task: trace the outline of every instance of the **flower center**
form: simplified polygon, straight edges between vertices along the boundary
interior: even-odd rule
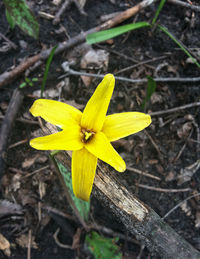
[[[81,130],[81,141],[85,143],[86,143],[91,140],[95,133],[91,131],[87,130],[83,128]]]

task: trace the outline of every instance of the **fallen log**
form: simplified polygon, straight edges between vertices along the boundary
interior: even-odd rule
[[[173,258],[180,259],[186,259],[190,258],[195,259],[200,259],[200,252],[198,251],[190,244],[179,235],[151,208],[143,202],[138,199],[134,194],[130,192],[117,180],[115,170],[110,168],[106,164],[99,162],[94,182],[93,193],[98,200],[109,209],[118,220],[123,223],[127,230],[132,234],[148,248],[151,253],[156,254],[165,259]],[[71,160],[71,153],[62,151],[62,154],[56,156],[56,159],[70,168]],[[51,134],[57,132],[56,127],[48,123],[46,125],[45,134]]]

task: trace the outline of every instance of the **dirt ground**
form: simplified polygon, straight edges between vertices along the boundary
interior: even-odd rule
[[[200,80],[194,81],[199,75],[199,69],[183,51],[164,33],[156,29],[143,28],[120,36],[106,42],[90,46],[86,45],[79,45],[54,57],[48,75],[45,93],[46,98],[64,101],[82,110],[99,82],[99,78],[92,79],[73,75],[59,79],[64,73],[62,65],[65,61],[70,61],[72,70],[100,74],[112,73],[117,76],[134,79],[142,79],[149,75],[155,78],[176,78],[175,82],[157,82],[155,92],[146,106],[145,111],[152,114],[152,124],[144,131],[113,143],[114,146],[126,162],[128,168],[124,174],[116,173],[118,178],[128,190],[132,192],[163,217],[178,204],[182,202],[165,220],[174,230],[196,248],[200,250],[200,198],[199,194],[200,152],[200,107],[194,104],[199,102]],[[75,218],[67,202],[46,151],[36,151],[29,146],[29,141],[40,127],[37,120],[30,115],[29,108],[38,96],[44,74],[45,64],[32,71],[25,71],[28,78],[38,78],[38,82],[23,89],[25,96],[16,120],[14,122],[6,151],[6,168],[2,178],[0,214],[0,232],[11,243],[11,253],[10,258],[0,249],[0,258],[60,259],[65,258],[93,258],[84,241],[85,233]],[[62,6],[63,1],[57,5],[50,1],[27,1],[40,24],[40,33],[39,40],[35,40],[28,36],[17,27],[12,31],[6,21],[5,10],[2,0],[0,0],[0,33],[17,45],[15,50],[0,34],[0,74],[12,69],[25,59],[59,43],[67,40],[102,23],[101,16],[125,10],[136,4],[140,1],[107,0],[103,1],[87,0],[83,9],[79,10],[73,2],[61,17],[61,21],[55,26],[50,19],[41,17],[40,11],[54,16]],[[166,27],[191,53],[200,63],[200,38],[199,29],[200,23],[199,12],[167,1],[157,21]],[[159,258],[159,256],[153,255],[137,241],[129,233],[108,209],[104,207],[92,194],[89,221],[101,226],[99,232],[108,237],[121,236],[117,243],[124,258]],[[108,114],[127,111],[143,111],[142,103],[146,95],[147,83],[132,83],[116,80],[115,90],[109,108]],[[0,125],[2,125],[13,91],[24,81],[26,74],[22,73],[19,78],[7,85],[0,87]],[[124,22],[123,24],[141,21],[151,22],[155,14],[158,4],[151,5]],[[77,229],[81,229],[79,244],[75,249],[63,247],[59,243],[71,245]],[[88,61],[85,57],[89,50],[100,51],[100,62]],[[31,257],[27,257],[27,239],[32,235]],[[58,236],[59,242],[55,240],[55,232],[60,228]],[[104,226],[110,230],[110,234],[104,233]],[[2,208],[9,210],[6,216],[2,212]],[[199,5],[199,1],[192,0],[192,5]],[[179,78],[188,78],[188,82],[180,81]],[[167,109],[177,108],[177,109],[164,113]],[[181,0],[187,4],[191,1]],[[191,103],[191,107],[183,107]],[[150,174],[146,177],[142,172]],[[65,212],[65,217],[60,215]]]

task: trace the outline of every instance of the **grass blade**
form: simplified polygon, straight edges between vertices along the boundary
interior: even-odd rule
[[[197,65],[198,68],[200,68],[200,64],[197,61],[189,52],[183,45],[180,41],[175,38],[175,36],[174,36],[170,33],[166,27],[159,25],[158,24],[158,28],[161,30],[173,40],[184,52],[187,56],[191,58],[193,62]]]
[[[144,109],[147,103],[147,101],[148,103],[153,93],[155,92],[156,88],[156,83],[151,76],[147,76],[148,80],[147,87],[146,95],[145,99],[142,104],[142,108]]]
[[[152,23],[152,25],[154,25],[163,7],[166,1],[167,0],[161,0],[159,5],[157,9],[154,17]]]
[[[46,63],[44,75],[41,88],[41,95],[40,95],[42,99],[44,91],[45,87],[48,74],[50,65],[52,61],[55,51],[57,47],[57,45],[53,47],[48,58]]]
[[[120,35],[129,31],[139,29],[141,28],[150,26],[151,25],[147,22],[140,22],[136,23],[130,24],[125,25],[110,29],[98,32],[93,33],[88,35],[86,38],[88,44],[93,44],[110,39]]]

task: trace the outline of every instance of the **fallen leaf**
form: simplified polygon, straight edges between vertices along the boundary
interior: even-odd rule
[[[29,237],[28,239],[28,234],[23,234],[17,238],[16,239],[16,243],[23,248],[28,248],[28,241]],[[33,236],[31,236],[31,247],[35,249],[38,249],[38,246],[35,241],[35,237]]]
[[[197,171],[200,167],[200,159],[196,161],[196,162],[189,166],[185,168],[182,168],[180,171],[180,173],[178,177],[177,176],[178,184],[178,185],[182,185],[182,184],[191,180],[191,178]]]

